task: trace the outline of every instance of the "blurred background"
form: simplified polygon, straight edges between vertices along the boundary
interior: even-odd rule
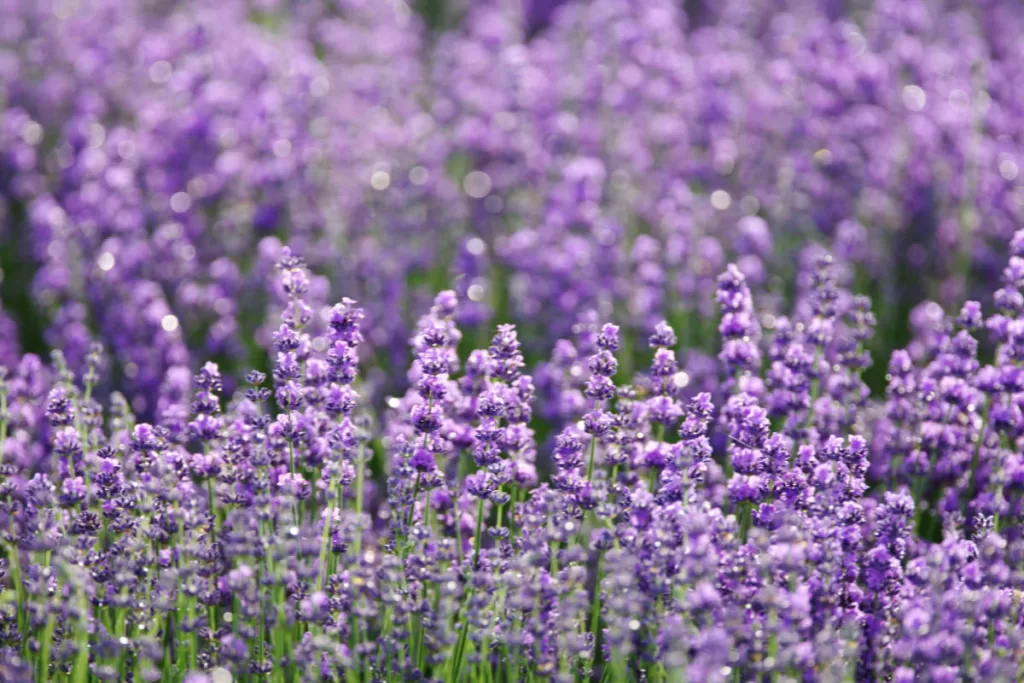
[[[19,353],[63,349],[73,370],[81,371],[91,341],[104,343],[108,374],[142,417],[155,411],[168,377],[215,359],[229,378],[268,365],[265,347],[280,318],[281,294],[271,286],[273,265],[288,244],[316,273],[311,298],[322,309],[346,295],[367,309],[369,378],[377,400],[404,387],[411,330],[437,290],[455,289],[466,349],[485,345],[498,321],[520,324],[530,364],[549,359],[558,342],[603,319],[625,328],[623,374],[646,359],[640,340],[664,317],[680,332],[692,390],[717,374],[714,278],[732,261],[747,275],[766,331],[804,285],[798,275],[825,248],[834,254],[841,283],[872,297],[878,321],[867,382],[880,391],[888,354],[941,323],[942,309],[973,297],[988,302],[1024,208],[1019,172],[1024,115],[1024,6],[1012,0],[563,0],[54,0],[0,0],[0,365],[16,365]]]

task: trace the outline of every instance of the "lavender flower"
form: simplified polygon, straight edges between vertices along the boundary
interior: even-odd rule
[[[0,679],[73,681],[382,680],[1019,681],[1024,651],[1019,569],[1024,557],[1024,215],[1019,3],[838,2],[622,0],[448,3],[247,1],[42,3],[14,0],[0,8]]]

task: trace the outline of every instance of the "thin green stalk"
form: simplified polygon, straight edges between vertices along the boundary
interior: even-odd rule
[[[461,526],[461,511],[458,505],[458,501],[456,496],[454,513],[454,523],[457,540],[457,554],[459,567],[463,564],[464,558],[463,542]]]
[[[649,475],[648,488],[651,493],[655,493],[659,478],[659,471],[656,466],[652,466]],[[654,438],[658,442],[662,442],[664,439],[665,424],[659,422],[655,428]]]
[[[482,641],[480,663],[482,668],[481,673],[484,680],[489,681],[494,679],[494,673],[490,661],[490,650],[491,644],[489,636],[485,634]],[[505,600],[507,591],[507,587],[503,586],[500,591],[496,605],[495,614],[499,616],[504,608]],[[493,623],[489,628],[493,628]]]
[[[173,663],[173,657],[172,636],[176,631],[174,623],[174,611],[169,611],[164,620],[163,649],[162,672],[162,680],[170,680]]]
[[[425,662],[424,639],[425,641],[425,628],[423,622],[423,615],[420,611],[417,615],[414,634],[414,641],[413,658],[421,672],[424,668]],[[425,594],[425,586],[423,590]]]
[[[11,544],[12,559],[10,563],[11,579],[15,589],[17,605],[17,619],[19,631],[23,645],[27,643],[28,638],[26,621],[27,611],[25,590],[21,576],[21,565],[19,551],[16,537]]]
[[[133,681],[143,681],[143,668],[144,659],[140,652],[135,658],[132,671]]]
[[[592,438],[588,461],[587,472],[587,482],[590,483],[593,479],[593,473],[595,468],[597,436]],[[588,513],[584,513],[580,520],[580,528],[578,529],[575,541],[577,545],[582,543],[583,535]]]
[[[175,636],[176,666],[179,672],[185,671],[187,667],[187,658],[189,646],[183,642],[184,631],[180,629],[180,624],[178,629],[174,631]],[[176,609],[172,614],[174,615],[185,613],[188,597],[183,589],[179,587],[177,595],[177,602]]]
[[[28,637],[25,620],[26,612],[26,598],[20,572],[21,564],[18,550],[17,539],[13,531],[13,521],[10,521],[13,541],[10,545],[11,550],[9,560],[12,584],[15,590],[17,613],[17,623],[22,644],[27,643]],[[8,425],[7,412],[7,391],[0,391],[0,456],[4,453]]]
[[[188,666],[189,670],[195,670],[199,645],[198,642],[198,631],[195,627],[195,599],[191,596],[186,595],[186,617],[192,628],[190,635],[190,644],[188,654]]]
[[[460,632],[451,666],[452,670],[449,679],[449,683],[458,683],[459,677],[463,656],[468,635],[469,621],[467,616]],[[467,598],[471,597],[472,593],[470,593]]]
[[[327,563],[329,542],[333,513],[333,508],[328,505],[325,510],[319,558],[317,568],[317,580],[316,589],[318,592],[322,590],[326,580]],[[333,490],[336,481],[332,478],[328,491]]]
[[[50,668],[50,658],[53,635],[55,627],[55,619],[52,611],[48,616],[40,644],[41,648],[38,670],[39,681],[43,681],[50,680],[49,672]]]
[[[451,661],[451,670],[449,682],[454,683],[459,680],[459,675],[468,635],[469,622],[468,615],[468,603],[472,598],[473,593],[471,588],[465,599],[467,611],[464,615],[464,622],[458,638],[454,655]],[[481,497],[478,503],[472,569],[476,569],[478,565],[483,522],[484,501]]]
[[[752,503],[748,501],[743,501],[739,503],[737,512],[739,524],[739,533],[741,542],[746,542],[752,522]]]
[[[262,595],[259,596],[260,601],[258,621],[258,626],[256,643],[257,653],[257,662],[262,664],[265,659],[264,647],[265,649],[265,605]],[[257,585],[261,585],[262,572],[258,568],[257,573]]]
[[[605,675],[610,675],[612,681],[627,681],[626,667],[626,663],[622,654],[617,652],[612,655],[611,667],[606,666],[605,673],[602,677],[602,680],[605,680]]]
[[[78,434],[82,447],[83,466],[82,473],[86,490],[86,501],[91,497],[91,485],[89,473],[89,469],[84,462],[85,456],[88,450],[88,436],[86,431],[83,427],[81,419],[81,406],[89,401],[92,387],[87,383],[84,399],[79,405],[75,412],[75,429]],[[69,456],[69,471],[74,477],[72,461]],[[1,454],[3,449],[0,449]]]
[[[421,481],[422,472],[417,472],[416,478],[414,484],[413,494],[412,499],[413,499],[406,516],[405,525],[407,528],[411,523],[414,512],[416,498],[418,497]]]
[[[596,457],[596,450],[597,438],[596,437],[592,437],[587,469],[587,474],[586,479],[588,483],[592,481]]]
[[[279,623],[275,622],[271,630],[271,636],[273,655],[273,681],[283,683],[284,679],[284,668],[283,664],[284,660],[285,646],[282,629]]]
[[[80,614],[76,630],[75,639],[77,647],[77,651],[72,673],[72,683],[87,683],[89,675],[88,623],[89,605],[84,589],[79,586],[79,606]]]
[[[999,510],[1000,504],[1003,497],[1003,489],[1002,485],[999,485],[996,490],[996,494],[994,499],[997,506],[997,511],[994,517],[994,531],[998,534],[1002,531],[1002,525],[1001,514]],[[1009,447],[1009,440],[1005,433],[1001,433],[1000,436],[1000,446],[1005,449]]]
[[[388,640],[391,636],[393,628],[393,613],[391,604],[388,604],[385,608],[382,630],[381,629],[382,636],[382,640]],[[381,663],[378,657],[378,665]]]
[[[511,529],[515,523],[515,512],[520,501],[520,496],[522,492],[519,486],[513,486],[511,496],[509,511],[508,524]]]
[[[127,664],[129,650],[127,646],[124,646],[121,651],[118,658],[118,670],[121,680],[126,680]],[[125,616],[124,620],[126,624],[125,631],[125,637],[130,641],[133,635],[133,626],[127,623],[127,616]]]
[[[767,656],[773,667],[778,666],[778,653],[779,649],[778,638],[778,617],[776,611],[772,610],[769,615],[768,621],[769,639]],[[769,680],[773,683],[777,680],[778,676],[777,672],[773,671],[769,674]]]
[[[209,605],[207,612],[207,615],[211,632],[216,632],[218,629],[218,622],[216,609],[213,605]]]
[[[357,457],[355,501],[355,511],[358,520],[363,513],[364,485],[364,476],[365,460],[361,448],[357,452]],[[355,554],[357,558],[361,555],[362,532],[361,527],[357,524],[355,543]]]
[[[811,380],[810,401],[808,410],[803,427],[806,432],[812,427],[814,415],[814,406],[819,396],[820,388],[820,381],[817,376],[818,368],[821,358],[821,347],[816,345],[814,359],[812,367],[814,375]],[[791,465],[798,448],[794,448],[791,454]]]
[[[594,648],[591,661],[592,668],[597,664],[600,654],[600,645],[599,630],[601,615],[601,585],[602,579],[604,558],[603,553],[598,556],[596,572],[596,579],[594,597],[591,608],[589,631],[592,635],[594,643]]]
[[[472,568],[475,570],[478,566],[482,540],[482,534],[484,510],[484,500],[482,497],[478,503],[476,526],[475,532],[473,561]]]
[[[211,530],[212,540],[216,542],[218,522],[217,512],[215,500],[213,477],[208,477],[207,482],[208,504],[211,517]]]
[[[967,498],[962,501],[964,508],[975,497],[977,484],[977,473],[980,457],[980,452],[984,439],[988,424],[990,404],[986,401],[985,405],[982,411],[982,422],[977,441],[976,441],[971,463],[970,476]]]

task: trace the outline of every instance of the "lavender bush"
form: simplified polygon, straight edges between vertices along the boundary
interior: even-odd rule
[[[377,681],[939,682],[1024,680],[1024,193],[1017,179],[1024,136],[1023,8],[1015,2],[559,0],[401,3],[372,0],[9,0],[0,13],[0,681]]]

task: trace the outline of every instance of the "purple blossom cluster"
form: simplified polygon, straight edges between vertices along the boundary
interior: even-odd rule
[[[102,341],[113,364],[104,381],[124,393],[134,411],[153,420],[166,370],[216,359],[232,389],[247,367],[269,372],[277,297],[264,286],[286,243],[310,259],[313,307],[347,295],[365,303],[366,349],[400,370],[407,360],[406,343],[435,292],[450,286],[461,298],[457,323],[481,346],[496,322],[514,322],[529,335],[523,352],[535,362],[578,325],[614,317],[624,330],[623,369],[645,361],[641,341],[666,316],[687,342],[684,367],[699,383],[713,354],[716,278],[730,261],[744,274],[762,312],[780,316],[805,243],[819,240],[841,259],[844,275],[874,297],[882,325],[873,353],[905,345],[909,310],[928,297],[946,305],[987,295],[1002,266],[1002,247],[1024,218],[1020,174],[1024,115],[1018,42],[1024,11],[1012,0],[773,1],[486,0],[414,3],[440,7],[443,18],[424,19],[403,0],[184,0],[161,2],[12,0],[0,8],[0,333],[0,360],[11,366],[20,353],[62,348],[71,371],[82,374],[91,342]],[[400,371],[372,373],[372,400],[403,389]]]
[[[1024,7],[1010,0],[685,0],[130,0],[10,0],[0,4],[0,681],[387,682],[905,683],[1024,680],[1024,190],[1017,175],[1024,156]]]
[[[1024,672],[1024,466],[1021,462],[1024,235],[1014,235],[1001,286],[986,306],[972,300],[891,355],[886,396],[873,399],[861,378],[875,321],[868,302],[837,282],[834,257],[820,250],[807,259],[791,314],[762,330],[746,277],[732,264],[716,280],[722,342],[714,390],[693,392],[679,363],[680,338],[669,322],[658,322],[646,343],[650,364],[628,375],[622,372],[623,330],[611,322],[583,324],[532,375],[516,325],[499,324],[489,344],[466,353],[459,321],[463,301],[452,289],[438,293],[410,340],[409,389],[377,411],[365,390],[365,311],[350,298],[319,312],[307,262],[284,247],[267,294],[278,310],[270,375],[254,370],[231,392],[217,363],[207,362],[193,375],[172,367],[160,385],[156,420],[143,421],[120,393],[101,394],[111,354],[98,343],[89,348],[81,375],[55,350],[48,362],[28,353],[0,374],[0,520],[3,542],[0,653],[3,680],[109,681],[523,681],[1018,681]],[[543,393],[557,394],[563,411],[545,418],[534,411]]]

